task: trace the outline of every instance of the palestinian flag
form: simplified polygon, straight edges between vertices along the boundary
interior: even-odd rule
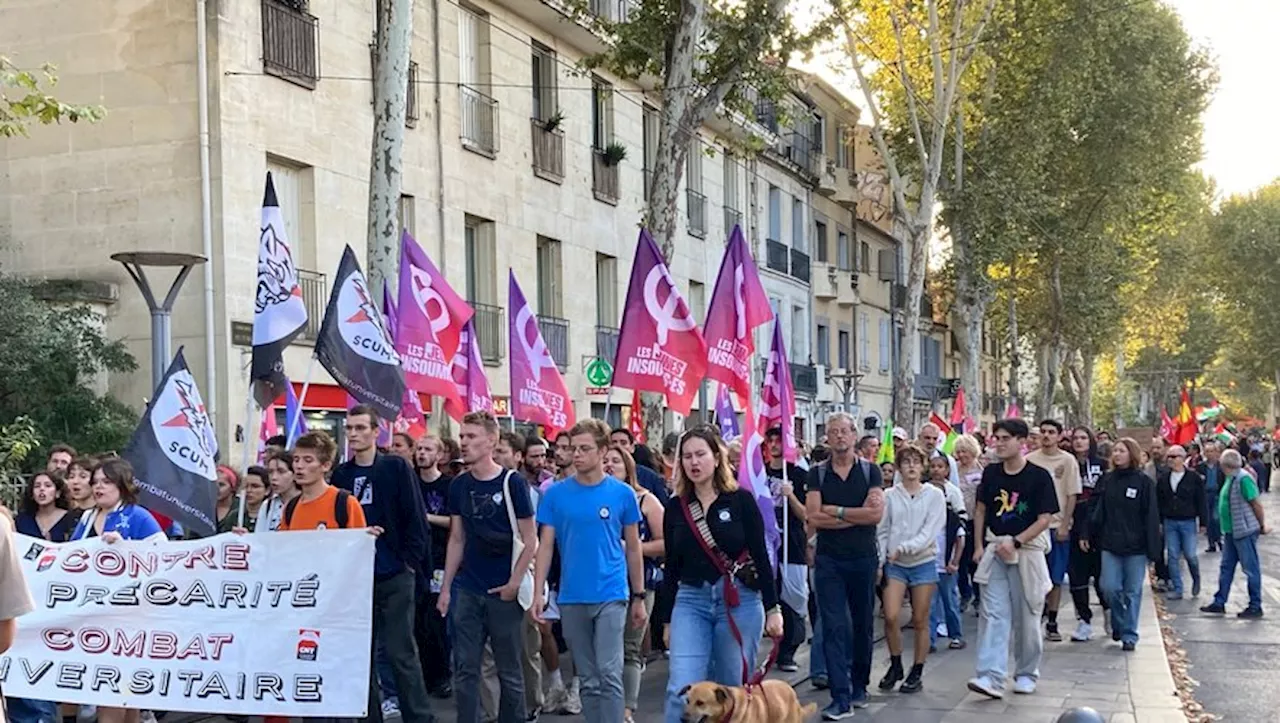
[[[1225,408],[1219,401],[1215,399],[1210,406],[1197,410],[1196,419],[1200,422],[1219,418],[1225,412]]]
[[[930,423],[938,428],[943,441],[939,447],[940,451],[948,455],[952,455],[955,442],[959,436],[952,426],[946,422],[935,412],[930,415]]]

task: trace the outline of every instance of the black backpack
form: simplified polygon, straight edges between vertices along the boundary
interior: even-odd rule
[[[347,529],[349,524],[348,501],[351,495],[346,490],[338,489],[335,499],[334,517],[340,529]],[[300,495],[288,502],[283,513],[283,520],[286,526],[291,525],[292,518],[300,499]]]

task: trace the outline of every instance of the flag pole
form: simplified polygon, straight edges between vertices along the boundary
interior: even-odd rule
[[[244,474],[250,465],[252,449],[251,451],[250,433],[255,405],[253,380],[249,378],[246,403],[246,421],[244,429],[244,451],[242,457],[243,461],[240,474]],[[238,514],[236,527],[244,527],[244,523],[246,499],[246,492],[242,478],[238,495]]]
[[[293,440],[296,432],[297,432],[304,409],[305,400],[312,377],[317,356],[313,353],[308,364],[301,393],[298,399],[298,408],[295,417],[291,420],[286,420],[288,428],[286,434],[286,444]]]
[[[611,383],[608,390],[606,401],[606,407],[603,420],[606,424],[610,424],[609,419],[612,403],[612,395],[614,392],[615,387]]]

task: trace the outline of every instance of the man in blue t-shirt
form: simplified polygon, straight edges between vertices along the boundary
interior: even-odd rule
[[[454,683],[458,721],[478,721],[480,668],[486,640],[491,644],[500,682],[499,721],[517,721],[525,718],[521,663],[523,606],[517,597],[537,547],[528,483],[519,475],[498,465],[492,456],[498,441],[498,423],[490,412],[478,411],[464,415],[459,436],[464,461],[470,471],[456,477],[450,485],[448,507],[451,521],[444,576],[438,604],[439,612],[450,615],[453,633]],[[513,563],[517,536],[523,546]]]
[[[639,527],[640,513],[632,487],[603,473],[603,456],[609,444],[609,428],[599,420],[587,418],[570,429],[574,474],[548,489],[537,513],[537,522],[543,525],[535,573],[533,615],[541,622],[543,610],[542,588],[550,566],[553,545],[560,540],[561,573],[558,597],[563,633],[572,652],[581,683],[582,710],[588,723],[616,723],[624,719],[623,674],[623,644],[629,597],[631,626],[641,628],[647,619]]]

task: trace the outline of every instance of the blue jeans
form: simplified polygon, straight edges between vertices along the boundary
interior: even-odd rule
[[[946,622],[947,636],[952,639],[963,639],[963,630],[959,610],[959,595],[957,573],[939,573],[939,580],[935,590],[930,613],[930,638],[931,646],[936,643],[938,625]]]
[[[873,634],[873,612],[875,601],[875,584],[878,561],[876,557],[837,558],[819,553],[815,561],[815,593],[824,634],[823,643],[832,701],[841,704],[850,705],[854,696],[864,696],[870,681]]]
[[[1180,594],[1184,592],[1181,570],[1181,560],[1185,557],[1192,580],[1198,582],[1200,578],[1197,548],[1197,525],[1195,519],[1178,520],[1174,519],[1165,519],[1163,523],[1165,531],[1166,555],[1170,578],[1175,593]]]
[[[735,581],[740,598],[738,607],[731,609],[725,604],[723,582],[695,586],[680,583],[671,614],[670,625],[669,678],[666,692],[665,723],[681,723],[684,713],[683,693],[686,687],[698,682],[710,680],[727,686],[736,687],[743,685],[742,670],[744,655],[749,673],[755,669],[759,644],[764,628],[764,611],[760,594]],[[731,613],[743,643],[737,641],[731,631],[728,617]]]
[[[1017,564],[1007,564],[997,557],[991,561],[989,578],[980,588],[981,596],[976,673],[980,676],[987,676],[998,686],[1003,686],[1008,674],[1010,640],[1012,636],[1015,655],[1015,677],[1028,677],[1038,679],[1043,650],[1043,638],[1040,629],[1040,620],[1044,607],[1043,597],[1030,603],[1023,592],[1020,574]]]
[[[1110,612],[1113,634],[1118,633],[1122,642],[1135,644],[1138,640],[1138,624],[1142,595],[1148,564],[1147,555],[1118,555],[1102,549],[1102,565],[1100,585],[1110,604]]]
[[[496,596],[479,594],[455,585],[451,602],[450,613],[455,671],[454,689],[458,721],[476,721],[480,719],[479,691],[481,663],[486,639],[490,642],[498,674],[500,693],[498,723],[520,723],[525,720],[523,681],[523,673],[521,668],[523,611],[517,601],[503,601]]]
[[[1219,488],[1206,489],[1208,519],[1206,526],[1208,543],[1215,546],[1220,545],[1222,541],[1222,537],[1218,506]]]
[[[53,702],[18,698],[6,698],[4,702],[7,707],[8,719],[11,723],[60,723],[60,716],[58,715],[57,704]]]
[[[1241,566],[1247,579],[1247,587],[1249,599],[1249,607],[1261,609],[1261,581],[1260,564],[1257,550],[1258,532],[1242,538],[1235,538],[1229,535],[1224,537],[1220,571],[1219,589],[1214,598],[1216,604],[1223,605],[1227,602],[1237,563]]]

